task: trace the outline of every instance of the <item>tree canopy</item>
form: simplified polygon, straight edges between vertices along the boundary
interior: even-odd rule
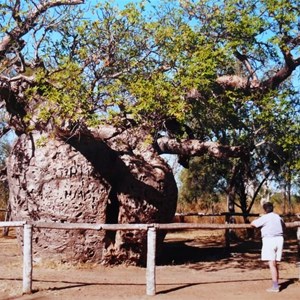
[[[140,126],[147,129],[149,135],[148,142],[154,145],[159,153],[180,154],[180,162],[186,167],[190,156],[200,156],[207,153],[216,158],[241,157],[246,161],[258,153],[269,159],[259,163],[274,169],[279,162],[293,170],[299,169],[299,73],[297,69],[300,64],[299,6],[297,0],[241,0],[217,1],[201,0],[164,1],[155,6],[147,1],[126,4],[124,8],[119,8],[113,4],[100,1],[94,6],[81,0],[31,1],[8,0],[0,2],[0,104],[9,112],[10,118],[3,132],[10,127],[19,134],[41,129],[52,132],[54,136],[66,137],[85,134],[98,138],[106,138],[123,128]],[[99,129],[104,123],[106,127],[105,133]]]

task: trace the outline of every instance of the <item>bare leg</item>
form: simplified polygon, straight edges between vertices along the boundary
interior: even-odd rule
[[[278,266],[276,261],[269,261],[269,266],[271,274],[271,278],[272,278],[273,285],[278,286],[278,282],[279,276]]]

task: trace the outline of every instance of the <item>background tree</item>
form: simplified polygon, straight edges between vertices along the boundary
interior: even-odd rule
[[[298,144],[293,142],[298,140],[299,114],[295,116],[294,101],[285,101],[285,105],[277,105],[272,114],[273,118],[261,117],[253,123],[246,120],[250,128],[254,128],[257,133],[256,136],[257,143],[255,148],[251,152],[250,158],[247,162],[238,160],[218,160],[211,163],[211,159],[198,161],[198,159],[194,159],[190,168],[184,171],[182,190],[184,198],[189,199],[186,201],[192,201],[196,199],[207,192],[211,194],[217,193],[226,194],[231,181],[232,182],[236,198],[234,204],[245,214],[249,214],[256,199],[263,197],[268,198],[270,191],[261,189],[267,186],[273,186],[273,192],[283,187],[285,191],[286,205],[292,202],[287,200],[291,198],[291,187],[294,186],[294,191],[297,185],[296,181],[298,172],[299,154]],[[251,140],[251,135],[246,138]],[[190,196],[196,193],[196,197]],[[284,206],[282,211],[286,212]],[[244,222],[248,222],[246,217]]]
[[[296,31],[292,33],[290,31],[293,26],[291,20],[296,20],[297,9],[294,4],[283,1],[263,1],[259,3],[250,2],[246,8],[243,3],[228,2],[221,7],[224,13],[220,13],[218,5],[202,6],[203,2],[193,5],[186,0],[185,4],[191,16],[202,20],[207,28],[207,35],[223,48],[224,44],[234,52],[228,51],[237,57],[241,64],[224,64],[225,68],[218,71],[223,75],[231,71],[232,76],[221,76],[216,80],[227,87],[227,93],[220,95],[215,93],[220,100],[219,104],[228,114],[221,113],[220,115],[225,117],[225,123],[218,119],[218,124],[206,128],[212,130],[208,138],[214,137],[219,140],[232,141],[236,144],[243,144],[250,154],[248,161],[226,161],[231,165],[219,180],[227,185],[227,193],[231,194],[228,189],[232,188],[236,197],[236,203],[244,213],[249,213],[261,184],[267,180],[273,180],[284,172],[284,165],[289,157],[289,164],[296,165],[299,161],[299,157],[288,155],[289,151],[297,154],[299,130],[299,100],[294,97],[298,94],[297,78],[294,82],[288,81],[280,84],[280,90],[274,84],[289,68],[289,57],[294,61],[292,54],[295,46],[293,39],[298,37]],[[204,112],[204,116],[214,122],[215,120],[210,112],[211,106],[203,104],[198,111]],[[258,75],[263,73],[271,78],[258,84]],[[233,19],[236,26],[234,30],[235,34],[228,31],[227,26]],[[241,87],[246,84],[241,78],[248,79],[248,89],[242,91]],[[252,86],[252,91],[263,91],[259,93],[251,93],[251,85],[260,84],[260,88]],[[230,86],[239,85],[239,90],[231,91]],[[281,57],[285,58],[286,66],[281,69],[282,64]],[[290,64],[291,69],[285,76],[299,63],[296,58],[296,65]],[[207,22],[207,16],[212,16],[212,22]],[[269,68],[273,65],[273,69],[266,71],[265,67]],[[290,39],[281,39],[282,35]],[[203,120],[202,114],[197,120]],[[243,12],[236,11],[243,7]],[[239,99],[247,100],[244,104]],[[276,36],[270,35],[278,31]],[[274,59],[267,62],[268,57]],[[289,40],[294,44],[289,46]],[[254,26],[249,28],[250,22]],[[233,50],[240,49],[240,53]],[[290,16],[285,18],[284,13]],[[197,119],[191,122],[196,124]],[[236,172],[229,173],[230,169]],[[224,43],[223,37],[227,37]],[[267,90],[262,86],[268,86]],[[207,126],[210,122],[204,122]],[[198,169],[203,169],[200,165]],[[268,9],[273,5],[272,9]],[[254,16],[251,12],[255,12]]]
[[[275,107],[284,107],[283,100],[296,101],[296,97],[288,99],[286,95],[297,94],[293,82],[285,83],[300,64],[296,51],[299,45],[298,16],[299,10],[297,1],[220,1],[216,3],[209,1],[167,1],[149,11],[143,1],[136,5],[130,3],[121,10],[107,3],[88,8],[89,15],[84,14],[86,8],[80,0],[52,1],[3,1],[0,7],[0,102],[10,116],[8,125],[14,129],[18,137],[8,161],[7,173],[14,218],[55,221],[125,223],[170,222],[175,212],[177,197],[177,187],[170,168],[160,155],[164,153],[178,155],[180,164],[187,167],[190,157],[206,155],[226,161],[232,157],[249,167],[252,153],[259,144],[276,144],[277,140],[266,124],[275,118]],[[126,260],[133,263],[142,263],[145,257],[145,234],[120,232],[103,234],[77,233],[74,238],[67,232],[57,240],[53,231],[36,235],[36,248],[45,249],[45,242],[50,234],[56,249],[76,252],[76,259],[104,261],[112,263]],[[158,242],[158,249],[163,237],[162,232]],[[286,140],[280,146],[288,145]]]
[[[227,160],[222,163],[208,156],[205,155],[191,159],[188,169],[183,169],[180,175],[181,185],[179,191],[179,200],[183,207],[185,202],[187,207],[192,207],[193,203],[198,204],[199,208],[211,213],[217,213],[222,212],[218,208],[218,204],[223,203],[226,198],[225,187],[226,189],[225,175],[230,169],[230,165],[226,164]]]
[[[1,139],[0,140],[0,209],[2,210],[0,213],[0,219],[2,220],[9,219],[8,193],[9,193],[7,180],[6,179],[4,175],[5,175],[5,170],[6,168],[5,161],[9,154],[11,147],[9,142],[7,138],[3,138]],[[5,127],[5,119],[4,112],[0,112],[0,130],[4,132],[6,131],[4,127]],[[8,232],[9,231],[5,228],[4,232],[5,236]]]

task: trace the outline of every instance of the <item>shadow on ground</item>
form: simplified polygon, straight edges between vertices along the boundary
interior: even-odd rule
[[[225,248],[219,241],[206,243],[192,239],[185,239],[187,240],[173,241],[166,241],[163,246],[163,249],[157,260],[157,265],[184,265],[189,264],[191,268],[204,270],[207,271],[214,271],[228,268],[228,267],[248,270],[260,268],[268,268],[267,264],[262,264],[260,259],[261,247],[261,240],[246,240],[232,241],[229,249]],[[283,258],[285,262],[294,263],[298,260],[297,249],[297,240],[289,240],[285,240],[285,244]],[[210,262],[207,264],[204,262]],[[215,262],[212,265],[211,262]]]

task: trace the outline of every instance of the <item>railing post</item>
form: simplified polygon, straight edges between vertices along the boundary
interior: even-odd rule
[[[6,222],[10,221],[11,217],[11,212],[10,203],[8,202],[5,214],[5,220]],[[9,227],[7,226],[8,227],[4,227],[3,230],[3,236],[8,236],[9,232]]]
[[[297,227],[297,235],[298,249],[298,261],[300,261],[300,227]]]
[[[155,268],[156,262],[156,231],[155,227],[149,227],[147,233],[147,260],[146,281],[146,292],[148,296],[152,296],[156,294],[156,272]]]
[[[300,227],[297,227],[297,237],[298,251],[298,255],[296,265],[298,269],[298,279],[300,282]]]
[[[225,248],[226,252],[230,253],[230,229],[225,229]],[[230,221],[231,217],[230,213],[226,213],[225,216],[225,224],[230,224]]]
[[[23,244],[23,294],[28,294],[32,293],[32,225],[28,224],[24,224]]]

